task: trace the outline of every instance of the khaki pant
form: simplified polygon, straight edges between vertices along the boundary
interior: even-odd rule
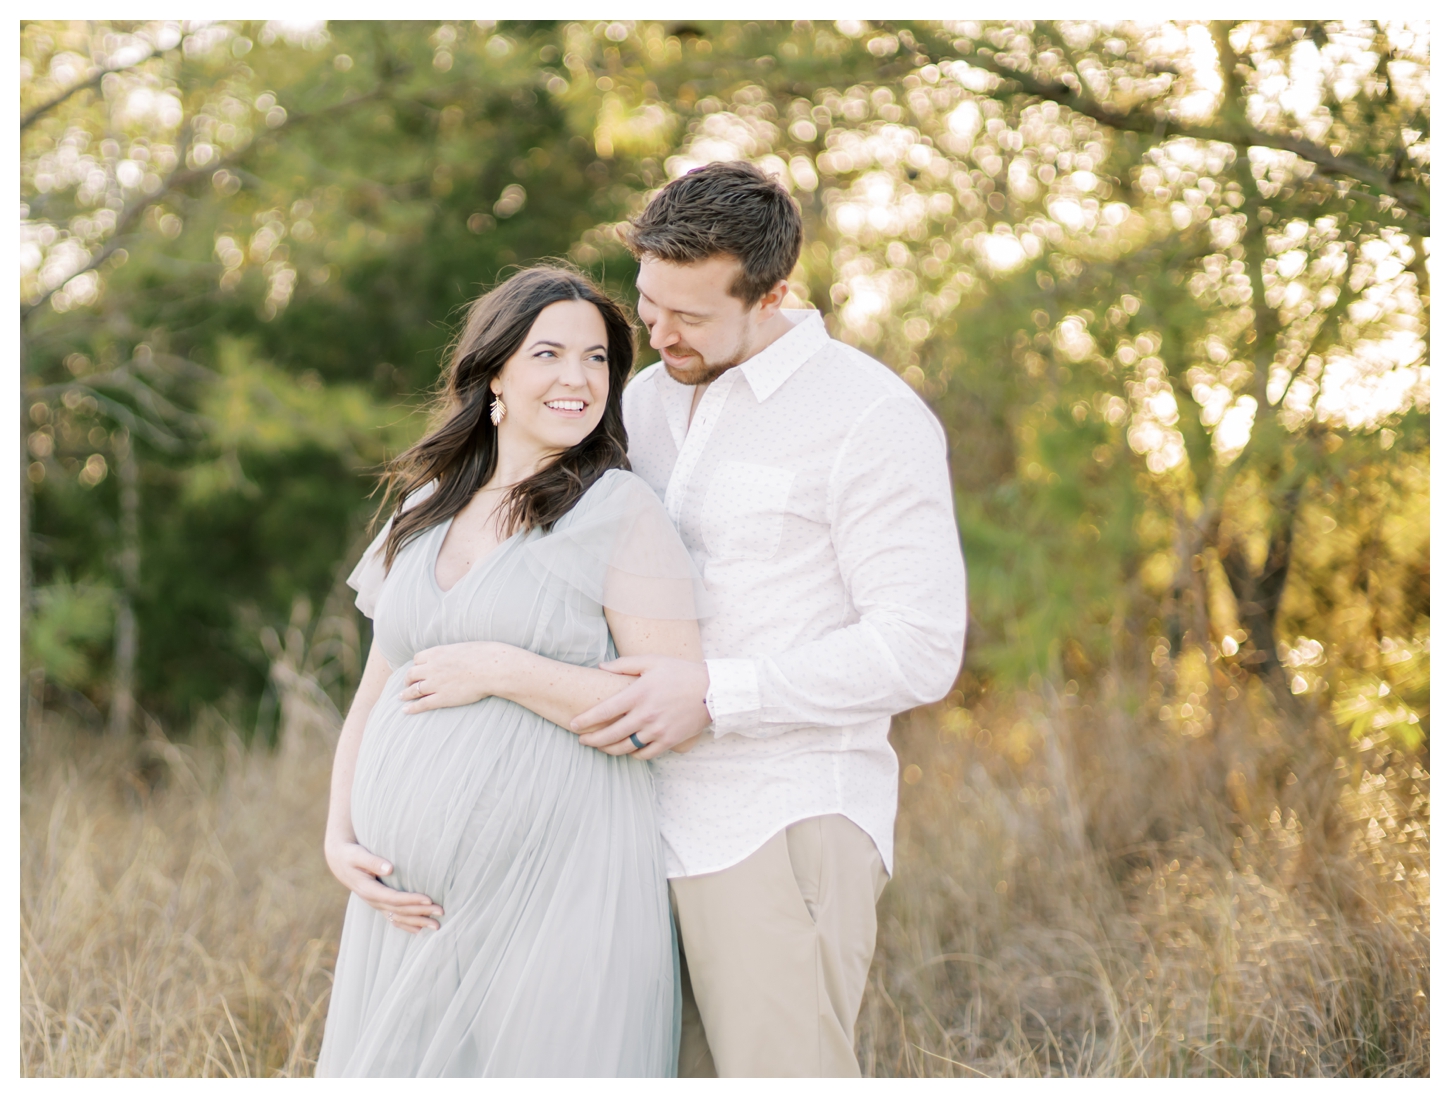
[[[671,897],[681,938],[683,1007],[679,1075],[685,1077],[860,1077],[854,1050],[854,1029],[876,943],[875,903],[888,878],[872,839],[842,815],[828,815],[800,821],[778,833],[742,862],[717,873],[671,880]]]

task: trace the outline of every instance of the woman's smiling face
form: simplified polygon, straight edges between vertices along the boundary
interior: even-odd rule
[[[541,311],[520,346],[489,385],[493,393],[503,400],[507,413],[498,427],[499,449],[552,455],[569,449],[587,437],[601,421],[609,388],[607,333],[602,316],[594,305],[581,301],[555,302]]]

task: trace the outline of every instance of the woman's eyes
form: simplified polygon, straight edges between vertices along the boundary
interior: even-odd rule
[[[586,360],[591,363],[600,364],[607,364],[607,355],[601,352],[597,352],[589,355]],[[558,357],[554,350],[543,349],[535,353],[533,357],[537,359],[554,358]]]

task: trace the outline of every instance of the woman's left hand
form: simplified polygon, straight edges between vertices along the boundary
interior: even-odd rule
[[[501,649],[507,647],[493,642],[466,642],[428,648],[418,652],[406,674],[406,683],[398,698],[409,703],[404,710],[409,713],[471,704],[493,695],[491,681]]]

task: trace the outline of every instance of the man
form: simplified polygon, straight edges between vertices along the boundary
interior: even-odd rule
[[[799,211],[785,190],[748,163],[709,164],[667,184],[630,228],[629,241],[639,261],[639,313],[662,360],[638,374],[623,396],[632,467],[661,495],[715,602],[714,615],[701,623],[704,663],[649,657],[616,660],[605,669],[639,677],[635,684],[575,720],[585,744],[655,760],[659,813],[683,958],[685,993],[680,1075],[858,1076],[853,1034],[876,938],[875,904],[890,872],[898,765],[887,738],[891,715],[944,696],[958,671],[965,630],[965,583],[941,427],[917,395],[883,364],[829,337],[817,311],[781,309],[803,239]],[[701,741],[683,755],[668,750],[702,733]]]

